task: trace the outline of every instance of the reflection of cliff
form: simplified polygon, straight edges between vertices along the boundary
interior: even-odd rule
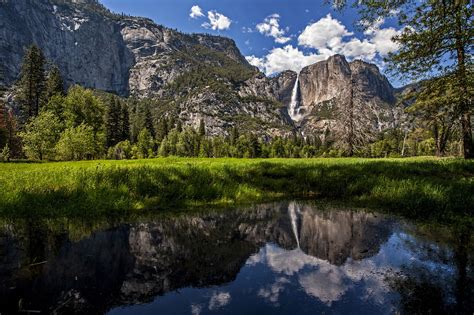
[[[383,221],[369,214],[333,210],[326,212],[317,212],[311,206],[297,207],[294,219],[290,220],[287,204],[273,204],[242,211],[231,211],[165,218],[147,223],[136,223],[94,233],[89,237],[76,242],[69,241],[66,234],[51,235],[42,229],[10,232],[8,238],[0,239],[0,245],[8,250],[0,250],[0,296],[9,298],[0,301],[1,314],[15,311],[21,298],[24,309],[42,310],[45,314],[55,310],[60,313],[82,312],[93,313],[102,313],[114,306],[151,301],[154,297],[183,287],[199,287],[222,284],[234,280],[239,271],[249,257],[265,244],[271,242],[284,249],[292,249],[297,247],[294,228],[296,228],[301,249],[310,255],[327,260],[333,264],[341,264],[349,257],[360,259],[376,253],[380,245],[387,238],[388,230]],[[26,265],[42,260],[47,263],[32,267]],[[40,254],[33,254],[38,248],[42,249]]]
[[[349,211],[333,210],[322,212],[316,212],[312,209],[307,207],[303,207],[300,211],[301,223],[300,234],[300,246],[303,251],[312,256],[326,260],[335,265],[341,265],[350,257],[357,260],[372,256],[378,252],[381,244],[385,242],[390,234],[390,230],[386,220],[364,212],[353,212]]]

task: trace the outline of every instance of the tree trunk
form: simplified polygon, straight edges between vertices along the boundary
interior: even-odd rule
[[[435,153],[436,157],[441,157],[442,153],[441,146],[441,138],[439,134],[439,130],[438,125],[436,122],[433,127],[433,135],[435,142]]]
[[[405,134],[403,140],[402,149],[401,156],[403,157],[405,154],[405,149],[407,137],[408,135],[408,131],[405,131]]]
[[[463,4],[458,4],[456,8],[456,48],[458,65],[457,63],[457,70],[460,92],[460,99],[459,110],[461,117],[461,130],[463,146],[463,154],[465,159],[470,159],[474,158],[474,148],[470,118],[470,98],[468,98],[468,91],[465,60],[465,49],[462,34],[462,25],[461,16],[463,8]]]

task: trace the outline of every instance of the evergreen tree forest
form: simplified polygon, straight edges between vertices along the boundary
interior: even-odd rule
[[[462,107],[447,106],[459,89],[450,76],[444,76],[431,81],[417,90],[416,101],[405,110],[411,118],[396,128],[383,131],[367,144],[359,147],[350,146],[350,150],[333,145],[335,136],[330,134],[324,135],[324,141],[317,135],[302,136],[296,133],[291,136],[268,138],[247,132],[242,132],[238,125],[231,126],[224,135],[209,135],[203,118],[192,126],[186,125],[175,116],[159,115],[153,111],[156,105],[154,100],[127,99],[75,85],[66,90],[59,68],[45,59],[40,49],[33,45],[26,51],[20,77],[15,87],[15,101],[17,108],[11,108],[4,102],[0,102],[0,160],[7,161],[11,159],[48,160],[120,159],[137,159],[172,156],[191,157],[278,158],[302,158],[352,156],[369,157],[393,157],[426,155],[449,156],[466,155],[466,137],[463,130],[456,125]]]

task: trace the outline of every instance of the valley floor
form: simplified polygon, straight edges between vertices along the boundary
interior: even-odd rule
[[[202,206],[214,206],[257,202],[288,198],[307,198],[337,200],[353,203],[358,206],[381,209],[405,216],[422,219],[473,221],[474,197],[474,162],[457,159],[414,158],[404,159],[353,159],[349,158],[319,159],[210,159],[185,158],[161,158],[157,159],[117,161],[102,160],[98,161],[43,163],[12,163],[0,164],[0,215],[7,216],[75,217],[138,213],[163,209]]]

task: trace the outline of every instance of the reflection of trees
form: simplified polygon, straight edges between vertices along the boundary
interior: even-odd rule
[[[471,240],[472,232],[470,230],[466,230],[455,233],[454,259],[457,270],[456,287],[455,292],[457,303],[456,311],[460,313],[473,314],[474,312],[474,262],[472,261],[473,257],[468,254],[473,252],[469,250],[473,248],[471,246]]]
[[[389,279],[391,283],[392,288],[400,294],[400,305],[401,311],[405,314],[446,314],[446,309],[445,304],[443,301],[443,289],[434,282],[434,275],[422,267],[404,267],[401,271],[402,275]]]
[[[421,260],[431,264],[435,263],[446,264],[452,263],[454,269],[453,276],[443,274],[437,269],[418,264],[404,265],[401,271],[398,275],[388,279],[393,289],[399,293],[401,298],[400,303],[401,310],[407,314],[472,314],[474,310],[474,281],[472,256],[470,256],[471,240],[471,232],[463,228],[454,231],[446,231],[441,234],[433,234],[424,228],[422,238],[425,242],[418,241],[411,244],[406,244]],[[438,246],[431,246],[434,242],[429,242],[429,235],[437,241]],[[448,251],[447,244],[451,245]],[[415,234],[420,231],[413,230]],[[446,253],[451,250],[451,253]]]

